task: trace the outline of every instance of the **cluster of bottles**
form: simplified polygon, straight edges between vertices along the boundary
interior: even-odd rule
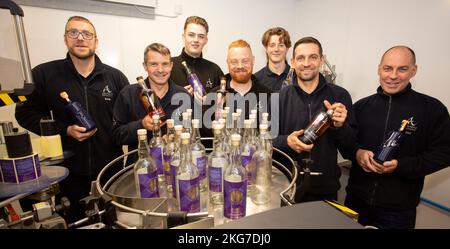
[[[272,143],[268,131],[268,113],[263,113],[258,136],[257,125],[257,110],[251,110],[250,119],[244,120],[243,125],[239,122],[241,113],[239,109],[232,115],[232,122],[227,122],[229,108],[225,107],[221,112],[221,117],[213,122],[212,127],[214,136],[212,152],[208,155],[201,141],[198,119],[191,119],[192,113],[190,109],[182,114],[183,120],[181,125],[174,125],[174,120],[170,119],[166,120],[167,128],[166,140],[161,138],[159,115],[153,115],[153,136],[148,145],[146,129],[137,130],[139,143],[138,150],[139,158],[134,167],[136,186],[136,190],[140,198],[149,198],[162,196],[162,192],[166,193],[167,197],[176,199],[174,209],[191,213],[201,211],[200,197],[209,198],[209,204],[213,206],[222,205],[224,210],[223,214],[226,220],[233,220],[246,216],[247,195],[256,204],[267,204],[270,200],[270,195],[272,164]]]

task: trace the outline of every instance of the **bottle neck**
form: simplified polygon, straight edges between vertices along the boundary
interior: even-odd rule
[[[161,133],[159,124],[155,124],[154,122],[153,134],[153,138],[157,141],[161,141]]]
[[[149,149],[147,141],[147,140],[146,136],[145,138],[140,138],[138,144],[138,155],[139,159],[143,159],[148,157],[149,153]]]

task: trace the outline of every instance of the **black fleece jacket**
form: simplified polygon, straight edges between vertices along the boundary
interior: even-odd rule
[[[41,118],[48,116],[51,109],[58,125],[64,151],[72,151],[76,154],[63,162],[73,176],[96,176],[101,168],[113,159],[122,154],[122,148],[112,143],[112,114],[114,102],[122,88],[130,83],[122,72],[101,62],[99,58],[95,55],[95,67],[92,73],[86,78],[78,74],[68,53],[66,59],[58,60],[38,65],[32,71],[35,88],[31,95],[27,96],[28,101],[17,105],[15,115],[18,122],[22,127],[35,133],[40,134],[39,122]],[[61,91],[66,91],[71,101],[80,102],[94,120],[98,129],[92,137],[80,143],[73,138],[66,135],[67,127],[75,123],[65,110],[66,101],[59,96]]]
[[[324,77],[320,74],[319,79],[319,83],[315,90],[310,94],[303,91],[298,85],[296,78],[291,86],[283,88],[280,92],[279,101],[279,112],[273,112],[272,117],[279,120],[279,136],[273,140],[274,146],[290,155],[293,159],[298,161],[305,158],[309,158],[314,161],[311,171],[320,172],[323,174],[311,177],[311,184],[309,190],[305,193],[320,195],[335,194],[341,186],[339,180],[341,173],[340,169],[337,163],[337,154],[338,148],[344,158],[350,157],[349,150],[354,142],[354,135],[356,126],[353,111],[351,98],[348,92],[343,88],[336,85],[327,83]],[[287,143],[287,137],[294,131],[306,128],[316,114],[327,109],[322,102],[327,99],[330,103],[340,102],[345,105],[348,112],[346,121],[342,127],[336,129],[331,127],[320,137],[316,141],[312,150],[310,153],[303,152],[299,154],[290,148]]]
[[[450,165],[450,120],[447,108],[438,100],[429,96],[413,91],[410,84],[401,92],[394,95],[386,95],[379,86],[376,94],[364,98],[355,103],[354,108],[359,130],[354,152],[359,148],[375,152],[387,137],[390,131],[398,129],[402,120],[413,118],[413,122],[416,126],[416,131],[406,135],[394,157],[398,161],[398,165],[394,172],[386,174],[368,173],[362,170],[354,158],[350,172],[350,176],[346,190],[348,194],[363,200],[370,205],[398,209],[406,209],[415,208],[419,202],[425,176],[444,168]]]

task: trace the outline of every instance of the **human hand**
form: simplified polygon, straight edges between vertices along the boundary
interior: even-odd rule
[[[331,105],[330,101],[324,100],[324,104],[327,109],[327,110],[332,109],[334,110],[332,117],[333,125],[335,128],[339,128],[342,127],[346,119],[347,115],[347,111],[346,107],[342,103],[338,103],[338,102]]]
[[[80,142],[82,142],[84,141],[93,135],[97,130],[97,128],[94,129],[88,132],[86,132],[86,128],[73,124],[75,125],[68,126],[66,132],[67,136],[73,137],[75,139]]]
[[[151,117],[149,116],[151,115],[145,115],[145,117],[143,118],[141,122],[143,127],[147,130],[153,130],[153,121]]]
[[[298,153],[301,153],[302,151],[309,152],[311,151],[314,145],[313,144],[309,145],[308,145],[302,142],[297,138],[304,133],[304,130],[298,130],[300,131],[295,131],[290,134],[287,138],[287,142],[289,147]]]
[[[374,153],[371,151],[362,149],[358,149],[356,153],[356,159],[358,163],[362,168],[365,172],[373,172],[380,173],[382,169],[381,169],[383,166],[377,163],[373,159]]]
[[[192,96],[194,92],[193,93],[193,89],[191,85],[187,85],[184,87],[188,92],[191,96]]]

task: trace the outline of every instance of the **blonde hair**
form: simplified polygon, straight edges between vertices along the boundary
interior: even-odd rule
[[[145,48],[144,55],[144,63],[147,63],[147,54],[149,51],[153,51],[161,54],[165,56],[169,56],[171,59],[171,54],[169,49],[164,45],[160,43],[153,43],[149,45]]]

